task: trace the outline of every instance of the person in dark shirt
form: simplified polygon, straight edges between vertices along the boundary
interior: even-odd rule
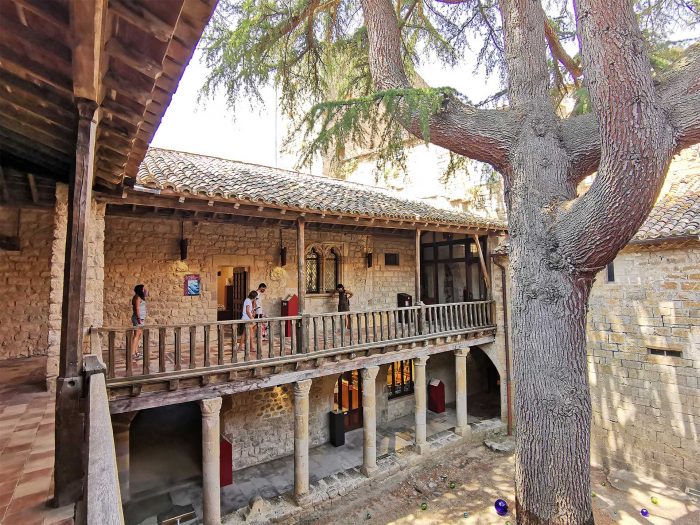
[[[350,300],[353,296],[353,294],[350,290],[346,290],[343,284],[338,284],[334,292],[334,295],[337,294],[339,299],[338,306],[338,312],[350,312]],[[346,328],[349,328],[349,316],[345,316],[346,322]]]

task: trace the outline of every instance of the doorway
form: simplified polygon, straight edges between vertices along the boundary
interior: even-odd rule
[[[240,319],[242,314],[242,307],[248,292],[248,273],[245,267],[221,266],[217,272],[217,320],[222,321]]]
[[[338,377],[334,393],[334,410],[344,412],[344,428],[346,432],[362,427],[363,423],[362,410],[362,382],[358,370],[345,372]]]
[[[477,347],[472,347],[467,360],[468,410],[469,415],[482,419],[499,418],[501,413],[500,378],[498,370],[485,352]]]

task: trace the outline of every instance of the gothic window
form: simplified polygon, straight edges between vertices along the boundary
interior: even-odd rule
[[[324,290],[327,292],[333,292],[339,282],[339,268],[340,258],[336,248],[331,248],[327,253],[324,260],[323,273]]]
[[[320,264],[321,260],[318,252],[313,248],[310,249],[306,256],[306,289],[307,293],[320,293],[320,279],[321,271]]]

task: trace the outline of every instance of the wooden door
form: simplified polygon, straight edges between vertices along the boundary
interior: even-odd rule
[[[241,319],[243,304],[248,294],[248,278],[247,271],[242,268],[234,268],[233,279],[231,305],[234,320]]]
[[[344,412],[344,428],[346,432],[362,427],[363,423],[362,412],[362,384],[358,369],[353,371],[343,373],[338,379],[337,384],[338,399],[337,400],[338,408]]]

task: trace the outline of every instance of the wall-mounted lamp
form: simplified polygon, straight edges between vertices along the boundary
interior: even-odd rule
[[[367,264],[367,268],[371,268],[373,264],[373,256],[372,252],[370,252],[366,254]]]
[[[187,259],[188,251],[188,240],[184,238],[184,221],[182,221],[181,226],[180,252],[180,259],[184,261],[185,260]]]

